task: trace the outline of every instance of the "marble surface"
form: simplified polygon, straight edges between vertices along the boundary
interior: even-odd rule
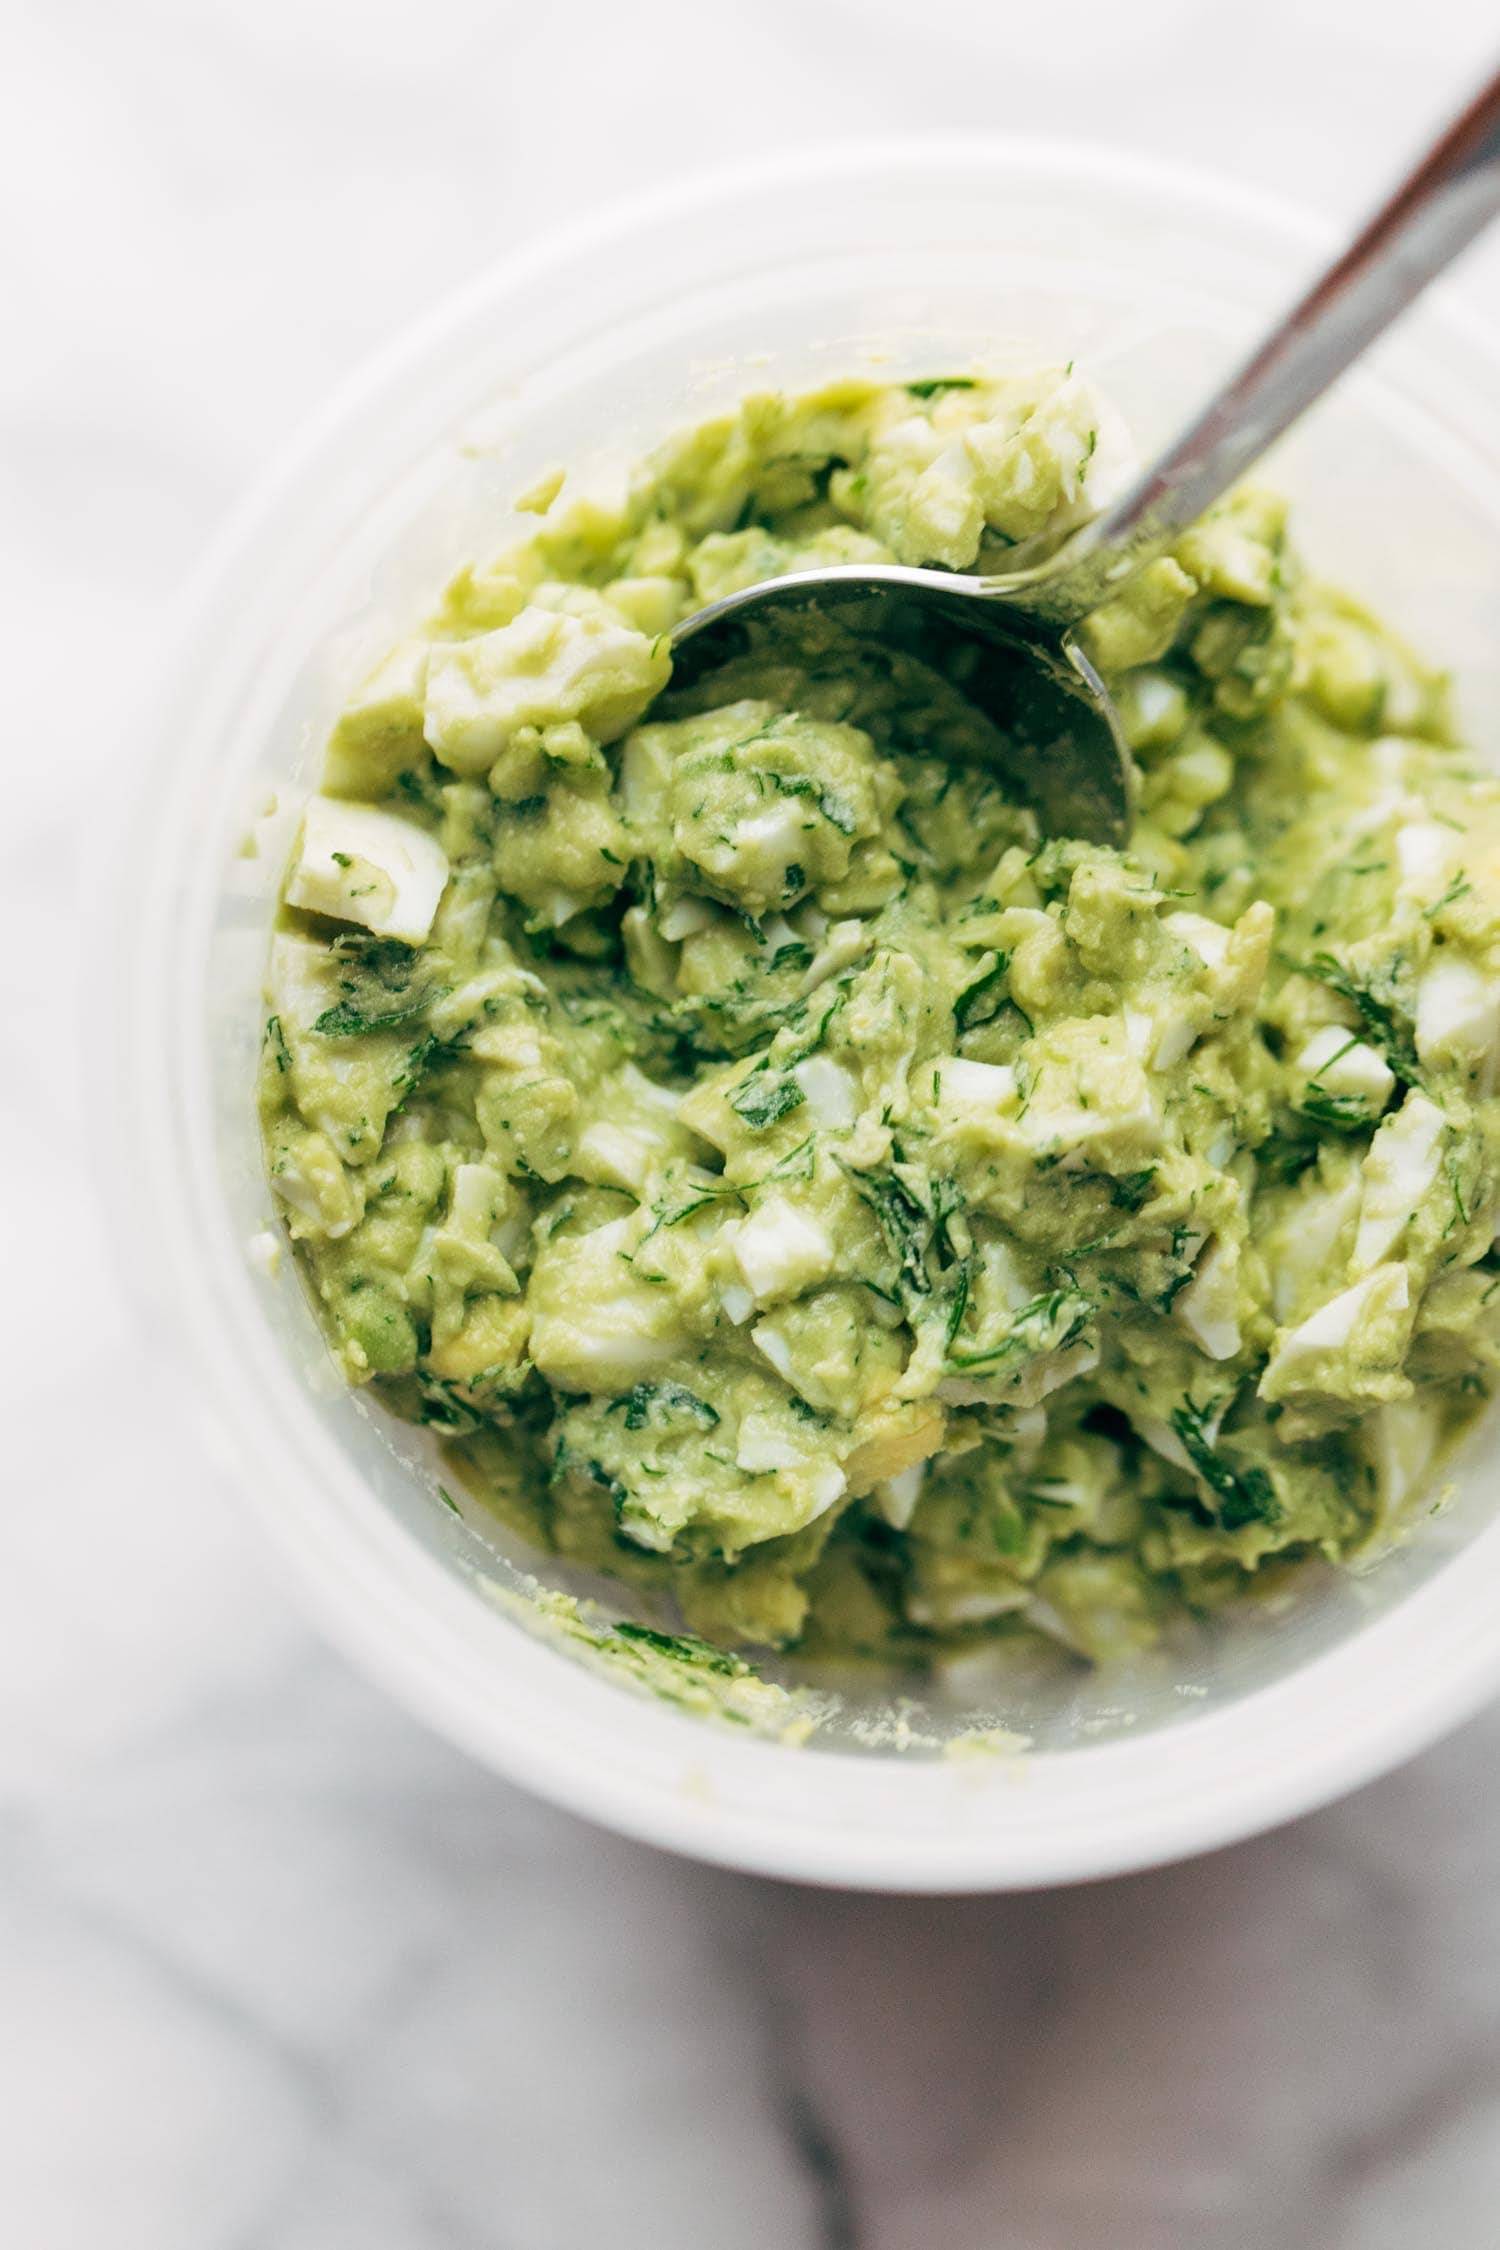
[[[743,147],[907,126],[962,129],[1044,124],[1201,157],[1347,212],[1494,44],[1488,0],[1264,0],[1251,16],[1196,0],[1075,0],[1065,13],[986,0],[669,0],[549,9],[479,0],[12,0],[0,86],[0,600],[9,650],[0,827],[0,1245],[5,1474],[0,1565],[0,2240],[26,2250],[839,2250],[1490,2250],[1500,2231],[1500,1716],[1483,1719],[1403,1773],[1280,1835],[1186,1867],[1063,1895],[934,1903],[833,1896],[704,1871],[596,1833],[503,1787],[382,1700],[313,1636],[183,1418],[172,1371],[143,1345],[110,1275],[86,1174],[102,1120],[92,1105],[85,795],[120,756],[121,726],[200,543],[282,437],[359,355],[506,243],[622,188]],[[1486,252],[1467,283],[1500,316],[1500,253]]]

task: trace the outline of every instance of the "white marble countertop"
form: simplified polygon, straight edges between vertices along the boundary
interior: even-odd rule
[[[519,235],[617,190],[747,146],[890,129],[1046,126],[1192,155],[1349,213],[1494,44],[1488,0],[1265,0],[1251,13],[1194,0],[1077,0],[1064,12],[976,0],[654,0],[553,9],[483,0],[20,0],[1,81],[0,604],[9,623],[0,882],[0,1231],[7,1471],[0,1556],[0,2241],[32,2250],[850,2250],[1493,2250],[1500,2224],[1500,1714],[1346,1804],[1274,1837],[1179,1869],[1064,1895],[932,1903],[832,1896],[700,1870],[592,1831],[505,1788],[381,1699],[314,1637],[177,1410],[173,1372],[142,1349],[109,1274],[84,1179],[93,1136],[79,803],[119,753],[119,721],[158,643],[164,606],[227,505],[335,377],[406,318]],[[56,965],[80,978],[82,1046],[73,1054]],[[1500,314],[1500,252],[1488,251],[1468,282]]]

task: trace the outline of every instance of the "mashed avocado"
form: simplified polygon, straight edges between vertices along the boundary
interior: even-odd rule
[[[1083,638],[1116,690],[1143,780],[1128,853],[1049,836],[995,774],[965,760],[973,725],[958,687],[921,660],[823,631],[754,642],[720,674],[673,695],[669,629],[702,601],[797,564],[870,558],[981,568],[1081,521],[1123,472],[1120,432],[1076,374],[1060,371],[758,397],[653,454],[616,503],[547,488],[530,538],[454,581],[432,621],[391,652],[338,719],[294,855],[271,957],[261,1099],[269,1174],[333,1349],[348,1378],[443,1434],[465,1486],[542,1548],[670,1595],[690,1630],[712,1641],[913,1658],[987,1636],[1038,1632],[1102,1661],[1317,1557],[1352,1561],[1394,1535],[1499,1358],[1500,790],[1449,736],[1441,684],[1370,616],[1302,571],[1274,498],[1239,493],[1088,622]]]

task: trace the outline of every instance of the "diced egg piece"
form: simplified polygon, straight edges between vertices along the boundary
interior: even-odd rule
[[[1133,1416],[1133,1427],[1147,1446],[1170,1464],[1190,1475],[1196,1474],[1193,1463],[1179,1437],[1168,1422],[1156,1416],[1139,1414]],[[1210,1443],[1218,1430],[1215,1422],[1206,1432]]]
[[[1395,1076],[1379,1052],[1338,1025],[1325,1025],[1313,1033],[1296,1058],[1296,1068],[1332,1097],[1356,1097],[1378,1109],[1394,1089]]]
[[[623,1257],[637,1237],[629,1216],[577,1237],[552,1238],[538,1258],[529,1292],[533,1311],[531,1350],[537,1368],[556,1389],[616,1393],[662,1368],[680,1346],[680,1316],[665,1293],[635,1285]]]
[[[869,950],[873,942],[869,924],[858,918],[848,918],[829,925],[821,942],[812,940],[819,945],[813,960],[803,975],[799,989],[805,997],[831,976],[839,973]]]
[[[1418,890],[1436,889],[1440,887],[1459,840],[1454,830],[1434,821],[1406,822],[1396,830],[1394,841],[1399,876],[1402,884]]]
[[[732,1251],[743,1278],[759,1305],[796,1295],[827,1277],[834,1263],[834,1247],[828,1232],[817,1218],[782,1195],[774,1193],[763,1198],[735,1232]]]
[[[1273,1307],[1279,1320],[1284,1320],[1306,1288],[1325,1272],[1339,1238],[1358,1210],[1362,1188],[1361,1176],[1356,1173],[1336,1189],[1301,1195],[1281,1238],[1283,1243],[1273,1276]]]
[[[725,1316],[736,1325],[742,1325],[751,1315],[755,1307],[755,1301],[750,1291],[741,1283],[730,1281],[723,1284],[720,1293],[720,1303]]]
[[[439,762],[462,774],[485,772],[522,727],[581,721],[598,741],[612,740],[631,726],[666,679],[671,665],[665,646],[627,626],[601,602],[587,615],[529,604],[504,627],[460,641],[433,646],[426,683],[424,732]]]
[[[654,1170],[680,1141],[675,1125],[679,1094],[651,1080],[633,1064],[626,1064],[610,1082],[605,1098],[611,1114],[588,1125],[579,1136],[574,1159],[581,1176],[598,1184],[623,1187],[640,1197]]]
[[[803,1455],[774,1418],[768,1415],[751,1413],[744,1416],[740,1425],[736,1447],[736,1464],[742,1470],[754,1474],[794,1468],[800,1465]]]
[[[412,946],[426,941],[450,873],[448,859],[436,840],[410,822],[365,804],[314,796],[306,808],[296,860],[285,891],[288,904],[362,927]]]
[[[1241,1337],[1238,1313],[1239,1245],[1216,1237],[1198,1259],[1191,1282],[1178,1296],[1172,1309],[1176,1317],[1211,1359],[1224,1360],[1234,1357],[1240,1349]]]
[[[790,1346],[783,1332],[768,1320],[761,1320],[751,1332],[751,1340],[776,1372],[786,1382],[796,1388],[793,1372],[794,1362]]]
[[[246,1253],[253,1268],[266,1278],[274,1278],[279,1271],[282,1261],[282,1248],[280,1238],[269,1229],[262,1229],[251,1235],[246,1242]]]
[[[1137,1060],[1144,1061],[1151,1052],[1155,1037],[1155,1028],[1152,1017],[1145,1012],[1127,1005],[1122,1011],[1128,1048]]]
[[[1419,979],[1416,998],[1416,1043],[1420,1059],[1429,1066],[1456,1060],[1475,1065],[1491,1063],[1500,1044],[1500,982],[1486,976],[1470,962],[1445,951],[1436,955]]]
[[[937,1082],[937,1102],[941,1109],[960,1114],[994,1114],[1014,1101],[1017,1088],[1015,1071],[1008,1065],[994,1065],[959,1057],[945,1057],[933,1066]]]
[[[824,1463],[815,1469],[809,1481],[814,1510],[809,1520],[816,1520],[831,1509],[843,1495],[848,1484],[842,1469],[831,1463]]]
[[[1169,1071],[1183,1060],[1192,1047],[1197,1036],[1197,1029],[1185,1014],[1175,1012],[1163,1026],[1150,1058],[1152,1068],[1159,1072]]]
[[[1144,1010],[1126,1005],[1122,1012],[1127,1047],[1136,1060],[1159,1072],[1171,1070],[1189,1052],[1199,1032],[1188,1014],[1178,1006],[1161,1022]]]
[[[716,918],[714,909],[703,899],[688,895],[672,902],[661,914],[658,923],[660,935],[668,941],[676,942],[711,928]]]
[[[944,1592],[937,1600],[917,1594],[907,1598],[907,1610],[914,1623],[940,1627],[984,1623],[1026,1607],[1031,1598],[1025,1588],[1019,1584],[1007,1589],[971,1589],[960,1592]]]
[[[660,1152],[660,1142],[638,1129],[598,1120],[585,1128],[576,1143],[574,1168],[582,1178],[598,1185],[621,1187],[639,1196],[645,1187],[654,1160]]]
[[[803,848],[806,814],[799,800],[781,800],[739,821],[733,832],[736,865],[741,877],[766,895],[784,887],[790,869],[796,863]]]
[[[1232,933],[1227,927],[1207,917],[1189,911],[1179,911],[1164,917],[1163,926],[1194,953],[1210,970],[1222,967],[1227,957]]]
[[[876,1485],[872,1497],[881,1514],[894,1529],[903,1530],[910,1524],[919,1499],[926,1472],[926,1463],[919,1463]]]
[[[795,1065],[791,1074],[805,1098],[810,1115],[817,1124],[827,1129],[841,1129],[852,1125],[857,1115],[856,1082],[848,1071],[828,1056],[812,1055]]]
[[[484,1024],[468,1040],[468,1052],[477,1059],[486,1063],[515,1070],[535,1070],[541,1065],[543,1057],[538,1029],[525,1019]]]
[[[1444,1120],[1442,1112],[1424,1094],[1410,1091],[1400,1108],[1377,1129],[1363,1163],[1364,1187],[1351,1270],[1360,1274],[1380,1262],[1397,1242],[1437,1177]]]
[[[1144,1070],[1128,1052],[1121,1055],[1105,1089],[1081,1096],[1074,1076],[1062,1070],[1044,1071],[1032,1091],[1030,1103],[1019,1121],[1022,1135],[1031,1146],[1066,1171],[1085,1168],[1092,1149],[1103,1142],[1133,1143],[1144,1156],[1160,1144],[1162,1122]]]
[[[1398,1511],[1409,1495],[1424,1483],[1437,1452],[1442,1433],[1441,1416],[1430,1400],[1419,1397],[1382,1404],[1360,1429],[1363,1451],[1375,1470],[1382,1517],[1387,1520]]]
[[[331,1240],[343,1238],[359,1223],[364,1210],[364,1190],[358,1174],[350,1171],[341,1162],[331,1140],[322,1131],[310,1131],[298,1136],[294,1148],[280,1152],[271,1176],[272,1187],[289,1209]]]
[[[1387,1311],[1404,1310],[1409,1301],[1409,1283],[1405,1267],[1394,1262],[1376,1266],[1283,1336],[1271,1354],[1260,1387],[1264,1391],[1268,1383],[1281,1385],[1326,1355],[1346,1348],[1365,1319]]]

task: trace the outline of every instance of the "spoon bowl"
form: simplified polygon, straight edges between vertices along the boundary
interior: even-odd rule
[[[1134,771],[1111,700],[1096,670],[1070,633],[991,596],[985,579],[912,567],[851,565],[789,573],[730,594],[694,613],[674,635],[673,689],[692,687],[744,652],[765,628],[795,632],[824,617],[857,636],[916,656],[960,690],[974,709],[973,750],[1006,777],[1035,809],[1045,831],[1122,847],[1129,834],[1134,798]]]

